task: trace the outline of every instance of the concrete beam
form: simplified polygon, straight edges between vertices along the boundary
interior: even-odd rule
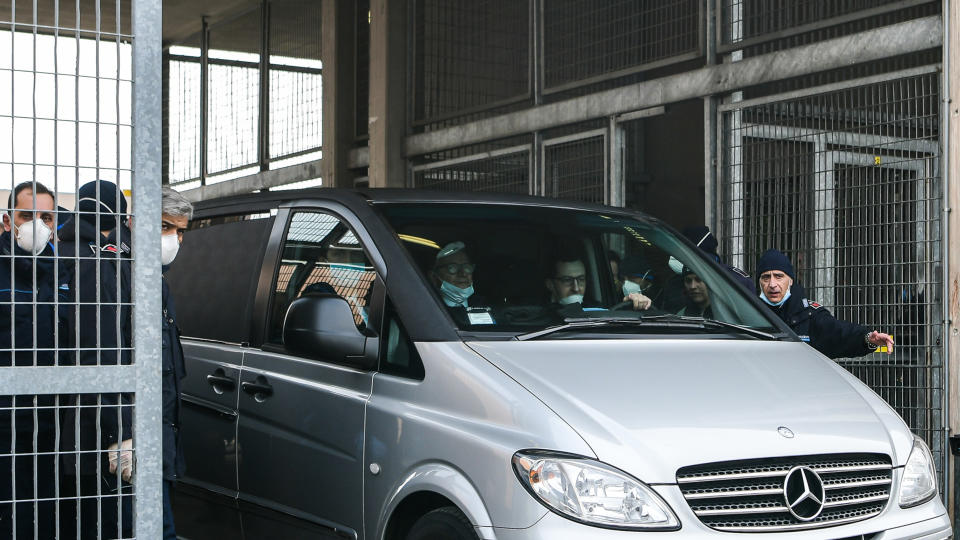
[[[944,252],[944,314],[946,318],[945,356],[946,366],[942,377],[947,381],[948,391],[943,413],[947,416],[948,435],[953,436],[960,435],[960,413],[957,408],[960,403],[960,322],[960,250],[954,247],[960,237],[960,149],[957,144],[960,140],[960,0],[947,0],[943,2],[944,33],[947,37],[943,50],[944,71],[942,104],[945,123],[942,127],[941,141],[944,152],[944,229],[942,254]],[[957,457],[949,454],[946,478],[946,503],[956,530],[960,517],[960,470],[957,466]]]
[[[406,88],[407,46],[406,38],[407,18],[407,0],[370,0],[371,14],[369,131],[369,161],[368,174],[370,187],[404,187],[406,183],[406,163],[403,145],[407,122],[407,93]]]
[[[349,153],[354,143],[356,99],[355,82],[356,18],[356,4],[354,0],[322,0],[322,27],[321,31],[323,64],[322,121],[324,157],[322,171],[325,185],[340,187],[353,187],[353,177],[349,164]]]
[[[651,80],[567,100],[408,137],[405,142],[406,156],[413,156],[551,128],[650,107],[734,91],[759,84],[823,71],[942,46],[943,35],[942,22],[940,16],[931,16],[875,29],[860,33],[725,64],[708,65],[697,70]]]
[[[320,178],[323,166],[323,159],[262,172],[193,189],[182,192],[185,197],[193,202],[242,194],[250,193],[264,189],[276,187],[297,182]]]

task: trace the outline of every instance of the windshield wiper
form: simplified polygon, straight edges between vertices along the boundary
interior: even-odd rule
[[[768,340],[774,340],[779,339],[775,335],[749,327],[719,320],[675,315],[655,315],[636,318],[567,318],[563,324],[528,333],[517,335],[516,339],[521,341],[535,339],[558,332],[577,329],[611,326],[634,326],[673,327],[718,328],[730,330]]]
[[[702,325],[706,327],[721,328],[738,332],[769,340],[774,340],[778,339],[776,335],[747,326],[720,320],[708,318],[667,314],[644,317],[647,321],[655,320],[664,321],[682,321]]]

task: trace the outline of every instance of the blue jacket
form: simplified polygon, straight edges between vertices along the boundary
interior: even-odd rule
[[[58,273],[53,247],[49,243],[36,259],[18,246],[10,231],[0,233],[0,366],[50,366],[55,364],[57,339],[66,340],[65,327],[57,317],[54,301],[67,301],[66,276],[62,270]],[[11,396],[0,396],[0,432],[10,428],[9,408],[12,404]],[[32,410],[26,409],[17,415],[17,429],[32,429]],[[61,304],[58,315],[65,316],[67,305]],[[32,398],[22,404],[33,406]]]
[[[179,435],[181,382],[186,375],[184,358],[180,338],[180,333],[176,321],[175,305],[166,280],[162,278],[162,383],[163,455],[163,476],[165,480],[173,480],[185,473],[185,463]]]
[[[82,219],[72,219],[59,230],[61,259],[66,269],[73,301],[79,302],[79,306],[67,310],[67,318],[69,346],[76,351],[75,362],[79,365],[114,365],[131,363],[132,324],[131,309],[131,271],[129,253],[129,231],[122,226],[123,239],[117,238],[117,230],[105,239],[89,222]],[[109,445],[132,437],[132,398],[131,394],[105,393],[99,395],[99,416],[97,394],[80,394],[73,402],[79,405],[79,432],[75,432],[77,408],[65,406],[62,426],[61,447],[64,452],[65,469],[68,474],[74,474],[74,451],[105,450]],[[81,475],[97,473],[96,454],[82,454],[80,468]],[[101,473],[107,474],[105,457],[101,464]],[[98,415],[100,428],[98,437],[97,427]]]
[[[863,326],[836,319],[828,310],[819,304],[805,298],[805,290],[796,283],[791,287],[791,295],[782,306],[770,308],[799,335],[798,336],[826,356],[833,359],[862,356],[874,351],[876,347],[867,345],[865,337],[871,331]]]

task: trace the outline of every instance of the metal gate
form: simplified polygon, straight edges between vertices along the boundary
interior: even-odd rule
[[[946,248],[941,241],[942,187],[940,169],[940,71],[935,65],[781,95],[730,103],[722,107],[722,146],[721,181],[718,213],[725,254],[735,266],[751,269],[764,249],[778,248],[790,256],[808,296],[829,308],[837,317],[893,334],[897,344],[893,356],[875,354],[859,359],[843,359],[838,362],[879,393],[930,446],[943,482],[947,463],[943,331],[942,264]]]
[[[134,531],[121,537],[161,537],[160,300],[161,50],[161,15],[159,2],[139,0],[27,1],[0,3],[0,186],[5,227],[23,237],[29,221],[37,231],[41,221],[54,232],[49,242],[42,236],[33,237],[41,250],[37,256],[11,235],[0,237],[0,267],[7,277],[0,285],[0,327],[4,328],[0,350],[0,535],[21,538],[80,538],[79,526],[94,524],[106,535],[111,525]],[[109,245],[101,239],[97,250],[79,240],[75,257],[61,255],[65,241],[55,241],[58,232],[77,232],[85,221],[95,237],[111,221],[122,223],[133,217],[133,236]],[[110,471],[111,439],[132,440],[133,479],[129,483]],[[124,194],[96,190],[86,206],[76,203],[79,187],[93,180],[108,180],[133,193],[129,211],[123,211]],[[78,337],[82,327],[94,328],[95,347],[82,345]],[[82,267],[93,271],[93,288],[76,286]],[[133,505],[132,515],[110,519],[127,501]],[[127,264],[119,254],[132,243],[136,247]],[[103,336],[112,332],[130,339],[113,344]],[[6,196],[26,181],[25,196]],[[111,291],[101,279],[107,274],[117,286]],[[97,516],[80,523],[80,514]],[[122,293],[129,282],[131,293]]]

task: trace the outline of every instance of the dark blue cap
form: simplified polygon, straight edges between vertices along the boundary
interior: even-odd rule
[[[77,205],[76,209],[80,218],[85,220],[92,224],[97,225],[97,213],[99,213],[100,225],[100,231],[113,230],[116,226],[117,215],[125,215],[127,211],[127,203],[123,193],[119,191],[117,185],[112,182],[104,180],[97,180],[85,184],[79,188],[77,195]]]
[[[789,259],[785,254],[775,249],[769,249],[760,256],[757,265],[756,274],[757,280],[765,272],[775,270],[784,271],[791,279],[796,280],[794,268]]]

